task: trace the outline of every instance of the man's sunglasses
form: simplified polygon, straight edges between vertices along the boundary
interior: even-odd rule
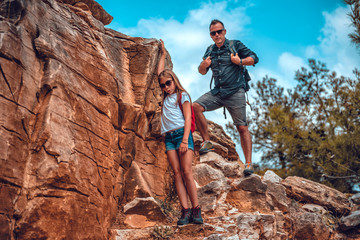
[[[171,85],[173,80],[167,80],[165,83],[165,84],[160,84],[160,88],[162,89],[165,88],[165,85],[168,86],[170,86]]]
[[[220,35],[221,33],[222,35],[222,32],[226,29],[220,29],[222,30],[212,31],[210,33],[211,36],[215,36],[216,34],[216,33]]]

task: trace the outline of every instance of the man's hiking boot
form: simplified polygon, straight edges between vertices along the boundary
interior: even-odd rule
[[[204,141],[201,145],[201,149],[200,147],[199,153],[200,155],[211,151],[214,149],[213,144],[209,141],[208,140]]]
[[[191,209],[190,208],[186,209],[183,208],[182,210],[182,214],[180,219],[178,220],[177,225],[185,225],[189,223],[191,219],[192,213]]]
[[[250,163],[246,163],[246,166],[243,172],[245,177],[249,176],[254,173],[252,166],[252,164]]]
[[[192,223],[197,224],[203,224],[203,220],[201,214],[201,208],[198,206],[194,208],[192,208]]]

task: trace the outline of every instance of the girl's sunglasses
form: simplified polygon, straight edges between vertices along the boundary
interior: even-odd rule
[[[168,86],[170,86],[171,85],[173,80],[167,80],[165,83],[165,84],[160,84],[160,88],[162,89],[165,88],[165,85]]]
[[[226,29],[220,29],[222,30],[212,31],[210,33],[211,36],[215,36],[216,34],[216,33],[220,35],[221,33],[222,35],[222,32]]]

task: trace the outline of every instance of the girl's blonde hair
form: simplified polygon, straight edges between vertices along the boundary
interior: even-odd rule
[[[184,89],[175,73],[172,71],[168,69],[164,69],[159,75],[158,78],[159,85],[162,78],[172,78],[173,81],[176,87],[175,86],[175,91],[177,94],[177,99],[176,104],[178,104],[180,96],[180,95],[183,92],[187,93],[190,99],[190,103],[192,103],[190,96],[186,90]],[[164,100],[168,94],[167,92],[163,91],[164,94],[163,97],[161,105],[163,108],[163,102]]]

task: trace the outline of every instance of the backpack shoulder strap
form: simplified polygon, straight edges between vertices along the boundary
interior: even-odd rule
[[[215,45],[216,44],[213,44],[208,47],[206,52],[204,56],[205,56],[205,58],[209,56],[211,56],[211,54]]]
[[[229,40],[229,49],[231,53],[235,55],[237,52],[234,46],[234,40]],[[248,76],[248,73],[246,67],[247,66],[241,65],[240,68],[242,72],[242,74],[247,74]],[[245,79],[248,81],[250,81],[247,78]]]
[[[235,55],[237,52],[234,46],[234,40],[229,40],[229,49],[231,53]]]
[[[180,93],[178,100],[178,102],[180,109],[184,115],[183,111],[182,102],[181,104],[182,98],[182,93]]]
[[[209,54],[210,56],[212,52],[215,45],[216,44],[212,44],[209,49]]]
[[[208,55],[205,57],[210,56],[211,56],[211,54],[215,45],[216,44],[212,44],[212,46],[211,44],[209,48]],[[210,90],[211,88],[212,83],[213,81],[213,77],[214,79],[213,75],[212,75],[210,83]]]

